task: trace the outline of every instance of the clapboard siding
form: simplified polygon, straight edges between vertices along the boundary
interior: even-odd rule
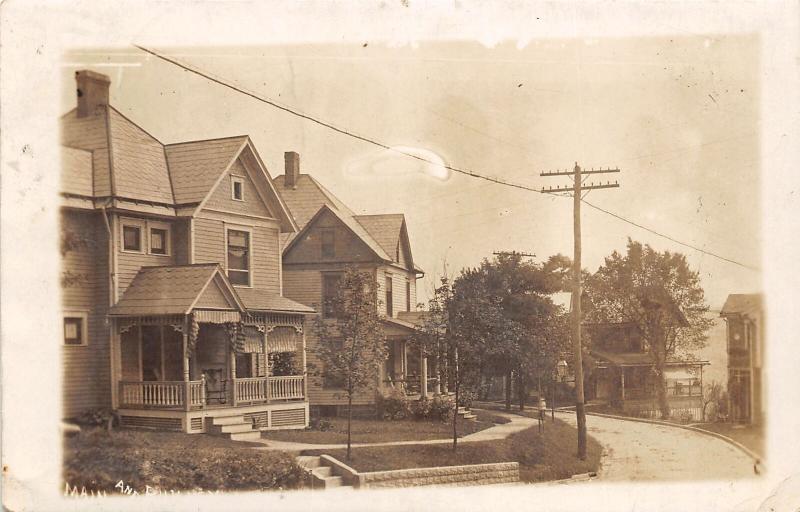
[[[254,185],[241,161],[237,159],[212,193],[205,205],[206,208],[267,217],[273,217],[260,197]],[[232,199],[232,183],[231,176],[243,178],[243,201],[236,200]]]
[[[63,346],[63,339],[56,341],[62,344],[63,417],[72,417],[89,408],[110,407],[110,387],[109,330],[105,322],[109,297],[108,279],[109,275],[107,262],[108,241],[103,220],[99,212],[81,212],[66,210],[61,215],[62,233],[72,233],[87,242],[64,254],[62,270],[71,274],[85,276],[81,281],[62,288],[62,310],[72,312],[86,312],[88,321],[86,346]]]
[[[175,265],[181,265],[190,264],[190,219],[180,219],[173,222],[172,227],[172,243]]]
[[[387,311],[385,295],[385,278],[391,275],[392,283],[393,313],[393,317],[397,317],[399,312],[406,311],[406,282],[410,283],[411,299],[411,311],[416,311],[416,277],[413,273],[405,271],[396,267],[382,266],[378,270],[378,284],[379,312],[385,316]]]
[[[194,263],[220,263],[224,268],[225,262],[225,230],[226,226],[233,228],[245,226],[252,230],[252,278],[253,288],[259,289],[272,294],[280,294],[280,257],[278,248],[279,240],[278,228],[258,225],[254,226],[248,225],[246,219],[231,216],[229,222],[200,216],[194,219]]]
[[[307,357],[310,376],[308,389],[309,401],[310,405],[342,405],[348,402],[341,389],[323,387],[322,378],[319,374],[323,367],[318,354],[320,343],[317,326],[317,317],[309,317],[306,321],[306,335]],[[284,296],[301,303],[318,309],[322,301],[322,279],[323,269],[313,269],[295,270],[285,267],[283,273],[283,284]],[[354,400],[354,404],[363,405],[373,404],[375,400],[375,388],[362,391]],[[323,270],[343,270],[343,265],[326,265]],[[378,378],[376,374],[376,384]]]
[[[62,125],[61,142],[65,146],[92,151],[92,155],[94,174],[94,193],[97,197],[110,195],[111,191],[109,172],[109,159],[108,136],[106,120],[106,108],[100,106],[93,115],[77,118],[77,108],[62,116]]]
[[[120,218],[116,247],[117,255],[118,294],[120,298],[142,266],[163,266],[175,264],[175,253],[174,248],[170,248],[170,255],[159,255],[147,254],[149,243],[149,229],[146,219],[137,219],[134,217],[126,216]],[[123,244],[122,235],[122,223],[126,220],[137,220],[144,223],[145,228],[142,234],[142,242],[145,253],[140,253],[126,252],[122,251]],[[170,225],[170,231],[172,231],[171,222]],[[172,240],[174,243],[174,236]]]

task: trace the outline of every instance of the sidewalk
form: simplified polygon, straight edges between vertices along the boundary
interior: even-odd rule
[[[459,438],[458,443],[487,441],[504,439],[515,433],[519,432],[537,424],[537,419],[496,411],[492,412],[497,415],[509,419],[510,423],[499,424],[484,430]],[[311,444],[262,439],[253,441],[265,446],[253,449],[263,450],[299,451],[317,449],[324,449],[329,450],[346,448],[346,444]],[[446,439],[420,440],[399,441],[376,443],[353,443],[351,447],[390,446],[436,444],[452,443],[452,438]]]

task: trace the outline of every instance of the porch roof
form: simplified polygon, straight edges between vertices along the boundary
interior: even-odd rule
[[[382,319],[386,327],[384,332],[388,336],[405,336],[413,333],[417,330],[415,325],[406,321],[397,318],[387,317]]]
[[[653,364],[650,354],[641,352],[610,352],[596,349],[592,349],[591,354],[601,360],[614,366],[652,366]],[[671,359],[665,363],[670,366],[691,365],[710,365],[708,361],[697,360],[691,361],[682,361],[675,359]]]
[[[241,288],[236,290],[238,294],[241,298],[247,310],[251,311],[255,311],[297,313],[306,313],[311,314],[316,312],[313,308],[279,295],[270,294],[262,290],[247,288]]]
[[[212,301],[215,309],[222,309],[243,312],[246,308],[217,263],[174,266],[142,267],[124,293],[122,297],[109,311],[110,316],[170,315],[187,314],[204,299]]]

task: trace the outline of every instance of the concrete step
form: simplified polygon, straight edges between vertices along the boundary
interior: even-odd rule
[[[299,456],[296,458],[297,464],[306,469],[310,469],[317,468],[321,466],[321,460],[319,456]]]
[[[462,416],[463,420],[464,419],[470,420],[477,419],[477,415],[471,413],[467,413]]]
[[[325,489],[331,488],[340,487],[343,485],[343,480],[341,476],[332,476],[323,479]]]
[[[215,430],[220,433],[225,434],[229,434],[247,432],[253,432],[253,427],[252,423],[242,423],[240,424],[228,424],[219,426],[215,426]]]
[[[332,472],[332,468],[328,466],[321,466],[312,469],[312,474],[317,477],[321,479],[326,479],[333,476]]]
[[[246,422],[243,416],[237,416],[213,417],[212,424],[216,426],[236,424],[241,424]]]
[[[257,440],[261,439],[261,433],[258,431],[254,431],[252,430],[248,432],[242,432],[232,433],[228,434],[231,440],[238,441],[250,441]]]

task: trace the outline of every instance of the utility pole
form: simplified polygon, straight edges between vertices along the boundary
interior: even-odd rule
[[[581,305],[582,286],[581,281],[581,235],[580,208],[583,190],[587,192],[597,189],[616,188],[620,185],[616,182],[596,185],[592,183],[584,187],[582,175],[610,173],[618,173],[620,169],[603,169],[587,171],[582,171],[576,162],[573,171],[542,172],[540,176],[570,176],[573,181],[572,187],[542,188],[541,193],[556,193],[571,192],[573,199],[573,224],[574,240],[572,310],[573,330],[572,338],[573,342],[576,391],[576,412],[578,432],[578,458],[585,461],[587,439],[582,351],[581,332],[581,320],[582,316]]]

